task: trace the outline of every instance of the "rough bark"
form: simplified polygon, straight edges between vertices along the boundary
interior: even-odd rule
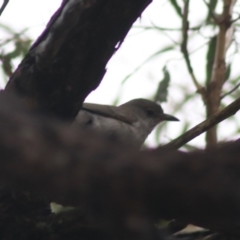
[[[106,71],[106,65],[111,57],[120,46],[129,30],[134,22],[152,0],[97,0],[78,0],[70,1],[64,0],[61,6],[51,19],[42,35],[38,38],[12,76],[6,88],[7,91],[16,93],[27,102],[30,107],[35,108],[36,107],[62,118],[69,119],[73,119],[79,110],[86,96],[99,85]]]
[[[239,186],[240,182],[240,145],[239,141],[205,151],[197,151],[190,153],[185,153],[174,151],[151,150],[139,151],[118,144],[109,139],[55,121],[33,116],[25,110],[21,110],[14,102],[1,95],[0,102],[0,149],[1,153],[0,166],[0,181],[8,186],[18,189],[28,190],[39,195],[43,195],[50,200],[81,207],[87,214],[93,225],[105,230],[105,234],[109,235],[113,239],[156,239],[153,223],[161,217],[186,221],[214,230],[240,236],[239,226],[240,202]]]
[[[0,182],[13,189],[14,193],[1,194],[0,209],[5,213],[0,216],[1,235],[3,239],[108,239],[144,239],[156,239],[157,235],[154,226],[155,221],[161,217],[178,219],[191,222],[214,230],[239,236],[240,195],[238,190],[240,181],[239,150],[239,142],[213,149],[206,152],[200,151],[191,153],[157,150],[139,152],[126,146],[121,146],[112,140],[74,128],[65,123],[34,114],[3,94],[0,98]],[[39,108],[60,118],[73,119],[88,93],[98,86],[105,72],[106,63],[122,42],[131,25],[151,1],[147,0],[97,0],[68,1],[64,0],[60,8],[53,17],[44,32],[34,44],[11,78],[5,92],[13,92],[26,102],[31,110]],[[61,225],[62,219],[50,219],[48,204],[49,200],[81,207],[88,219],[82,218],[79,223],[79,215],[73,215]],[[83,234],[90,224],[93,228],[104,229],[104,235],[97,231],[97,237],[92,235],[96,232],[90,229],[87,236]],[[29,193],[24,191],[34,192],[37,196],[44,195],[44,201],[39,201]],[[74,2],[74,8],[68,11],[70,2]],[[77,233],[70,230],[75,223]],[[64,231],[58,235],[56,231],[64,227]],[[6,196],[6,205],[2,204],[3,196]],[[33,210],[39,209],[39,213],[33,216]],[[19,231],[15,231],[19,223],[22,224]],[[16,211],[16,206],[25,211]],[[23,190],[18,195],[15,191]],[[13,201],[13,208],[8,204]],[[34,204],[26,208],[30,202]],[[24,199],[20,205],[19,199]]]

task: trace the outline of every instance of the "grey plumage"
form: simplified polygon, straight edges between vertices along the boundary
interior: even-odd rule
[[[84,103],[75,120],[75,124],[79,125],[85,128],[100,132],[102,134],[107,134],[116,138],[132,146],[139,148],[157,124],[163,121],[178,121],[178,119],[170,115],[164,113],[160,105],[149,100],[143,99],[134,99],[117,107],[113,106],[104,105],[88,103]]]

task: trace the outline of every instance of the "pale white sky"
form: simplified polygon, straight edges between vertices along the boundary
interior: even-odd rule
[[[128,37],[119,50],[112,59],[108,65],[108,70],[100,87],[88,97],[88,101],[97,101],[100,103],[109,103],[113,101],[120,90],[119,85],[123,79],[144,61],[147,57],[155,52],[163,46],[169,44],[169,38],[163,35],[153,31],[150,31],[140,34],[135,33],[142,31],[138,29],[130,32]],[[60,4],[62,0],[10,0],[8,5],[1,18],[2,23],[6,24],[19,31],[27,27],[30,29],[26,32],[32,39],[36,39],[40,34],[51,16]],[[126,101],[132,98],[141,97],[150,97],[156,87],[156,84],[161,76],[161,69],[167,59],[171,58],[170,56],[158,58],[157,61],[153,61],[145,67],[145,70],[141,71],[131,78],[126,85],[121,101],[122,102]],[[181,23],[173,11],[170,16],[168,11],[166,11],[166,5],[163,1],[155,0],[147,9],[143,14],[141,18],[137,21],[136,25],[151,25],[151,22],[165,26],[166,24],[161,24],[161,19],[166,19],[168,22],[168,27],[172,27],[176,28],[181,26]],[[175,53],[172,57],[179,58],[182,56]],[[175,35],[177,40],[180,39],[177,32]],[[158,78],[154,79],[156,75]]]
[[[108,70],[100,86],[88,96],[87,101],[106,104],[110,104],[120,95],[120,104],[134,98],[150,98],[156,90],[157,84],[162,77],[162,69],[166,62],[171,73],[172,79],[168,102],[163,104],[164,111],[171,114],[179,110],[176,116],[181,119],[191,122],[192,127],[204,119],[204,108],[201,98],[196,94],[194,104],[185,104],[183,110],[183,106],[177,106],[183,97],[179,88],[183,88],[190,94],[195,94],[195,88],[187,72],[185,64],[181,61],[182,56],[178,50],[160,55],[144,65],[142,69],[132,76],[122,88],[121,81],[130,73],[152,54],[164,47],[181,41],[181,36],[179,32],[167,32],[167,35],[156,31],[143,31],[139,29],[132,29],[119,51],[115,54],[107,66]],[[44,28],[50,18],[60,4],[62,0],[9,0],[9,4],[0,19],[2,24],[7,24],[18,32],[28,27],[27,35],[34,39],[38,37]],[[160,27],[177,28],[181,28],[181,21],[169,5],[169,1],[158,0],[154,0],[152,4],[149,6],[135,25],[140,26],[149,26],[156,25]],[[204,17],[206,8],[202,0],[194,0],[194,4],[190,4],[190,21],[193,26],[197,25]],[[198,77],[199,82],[204,82],[205,74],[205,62],[204,51],[198,51],[192,55],[191,59],[194,62],[195,72]],[[180,134],[184,121],[181,123],[168,123],[168,126],[160,136],[165,142],[175,138]],[[198,37],[194,37],[197,39],[189,45],[189,51],[194,51],[204,42],[203,38],[200,45]],[[204,136],[200,136],[191,143],[193,145],[201,145],[204,141]],[[235,130],[235,126],[230,122],[226,136],[230,135],[230,129]],[[4,39],[6,33],[0,27],[0,39]],[[154,134],[150,137],[154,143]],[[209,35],[213,34],[210,30]]]

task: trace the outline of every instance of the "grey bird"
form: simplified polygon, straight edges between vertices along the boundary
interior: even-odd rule
[[[163,121],[180,121],[173,116],[164,113],[160,105],[154,102],[144,99],[134,99],[117,107],[115,106],[104,105],[89,103],[84,103],[75,120],[74,124],[96,131],[102,134],[110,136],[116,138],[116,139],[134,147],[140,148],[144,142],[147,137],[151,132],[157,124]],[[73,209],[73,207],[69,206],[65,207],[56,203],[50,203],[51,211],[56,214]]]
[[[144,142],[147,137],[158,124],[163,121],[180,121],[175,117],[164,113],[160,105],[152,101],[145,99],[134,99],[117,107],[115,106],[104,105],[89,103],[84,103],[75,120],[75,124],[79,125],[85,128],[100,132],[102,134],[106,134],[115,138],[120,141],[125,142],[125,143],[134,147],[140,148]]]

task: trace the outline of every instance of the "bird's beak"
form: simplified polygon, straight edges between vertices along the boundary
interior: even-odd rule
[[[168,121],[178,121],[180,120],[175,117],[167,114],[163,114],[163,120]]]

